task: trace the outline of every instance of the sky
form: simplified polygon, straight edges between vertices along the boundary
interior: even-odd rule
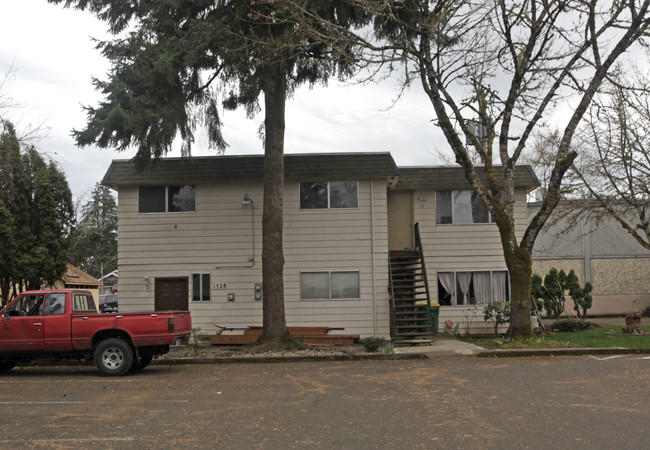
[[[87,199],[95,184],[101,181],[113,159],[130,159],[136,152],[91,147],[77,148],[71,134],[72,129],[83,129],[86,118],[81,105],[96,106],[102,97],[92,86],[92,77],[105,79],[110,66],[95,48],[94,39],[109,39],[106,24],[95,19],[92,14],[50,4],[45,0],[0,0],[0,76],[13,67],[13,79],[0,94],[12,98],[19,106],[10,110],[8,115],[19,131],[42,122],[49,129],[47,135],[33,143],[40,152],[57,163],[65,173],[76,201]],[[390,152],[399,166],[441,164],[440,154],[451,154],[441,132],[432,122],[434,111],[419,85],[414,85],[397,103],[398,83],[392,79],[369,85],[345,85],[334,80],[326,87],[300,87],[287,103],[285,142],[285,153],[362,152]],[[229,145],[226,155],[264,154],[257,130],[263,122],[263,112],[248,120],[243,110],[223,112],[224,136]],[[191,152],[195,156],[215,155],[215,151],[208,149],[206,140],[199,134]],[[181,156],[174,152],[168,156]]]

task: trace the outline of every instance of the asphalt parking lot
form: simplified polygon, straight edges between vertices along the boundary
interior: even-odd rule
[[[5,448],[447,448],[643,448],[647,447],[650,359],[642,356],[579,357],[486,359],[469,357],[448,357],[409,361],[374,361],[244,364],[154,365],[140,373],[120,378],[100,378],[92,366],[33,367],[16,369],[0,377],[0,406],[4,412],[0,435],[0,447]]]

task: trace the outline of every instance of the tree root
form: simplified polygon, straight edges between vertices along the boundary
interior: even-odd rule
[[[257,341],[252,344],[246,351],[249,353],[261,353],[282,351],[299,350],[306,348],[306,346],[301,342],[296,340],[290,335],[289,331],[287,331],[280,335],[270,335],[262,334]]]

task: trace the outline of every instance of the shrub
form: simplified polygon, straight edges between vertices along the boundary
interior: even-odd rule
[[[556,321],[551,325],[552,329],[563,332],[572,332],[585,330],[590,328],[590,324],[582,320],[574,319],[561,319]]]
[[[386,341],[384,338],[376,337],[365,337],[367,338],[360,339],[359,343],[364,346],[365,349],[369,352],[378,352],[380,347],[384,346]]]
[[[558,319],[563,312],[567,302],[566,297],[567,293],[573,301],[575,311],[583,320],[586,318],[587,310],[592,307],[592,298],[591,293],[593,289],[592,285],[587,282],[584,287],[580,285],[578,277],[572,269],[568,275],[562,270],[559,271],[553,267],[543,279],[535,273],[532,278],[531,294],[533,302],[537,305],[539,310],[542,302],[548,318]]]
[[[650,305],[647,305],[642,313],[642,315],[646,317],[650,317]]]
[[[495,335],[498,334],[498,326],[504,324],[509,323],[510,315],[510,303],[504,302],[495,301],[487,305],[484,309],[484,319],[486,322],[491,321],[495,321]]]

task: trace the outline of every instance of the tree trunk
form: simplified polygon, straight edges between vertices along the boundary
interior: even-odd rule
[[[0,298],[0,307],[4,306],[8,303],[9,299],[9,295],[10,287],[8,283],[4,282],[4,279],[0,284],[0,294],[2,298]]]
[[[525,250],[518,248],[513,251],[506,253],[506,263],[509,269],[511,288],[511,308],[509,328],[506,333],[506,337],[521,337],[525,338],[534,336],[530,321],[532,273],[532,258]]]
[[[284,264],[283,247],[283,205],[284,161],[283,157],[285,121],[286,79],[280,63],[276,63],[270,70],[264,86],[265,116],[264,194],[263,199],[262,242],[263,318],[263,333],[259,343],[286,336],[287,332],[284,302],[283,269]]]

